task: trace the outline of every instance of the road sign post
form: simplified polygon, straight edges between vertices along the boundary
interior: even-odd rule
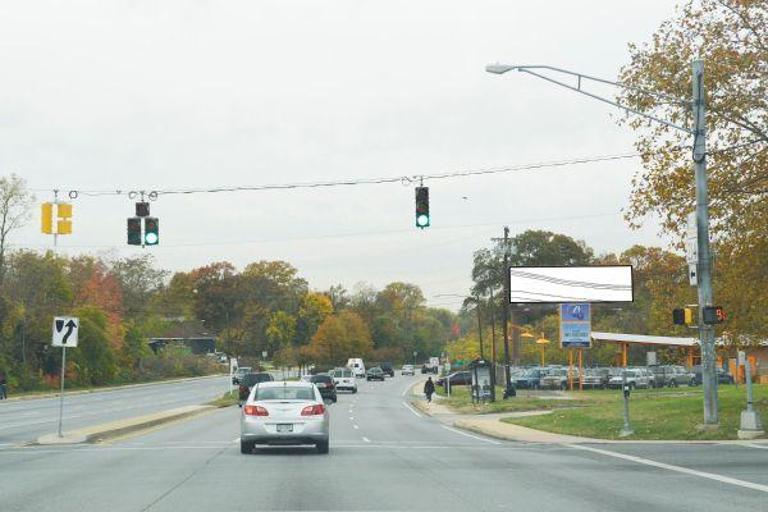
[[[79,322],[78,318],[72,317],[54,317],[52,333],[52,346],[57,346],[62,348],[62,359],[60,379],[60,394],[59,407],[58,430],[58,436],[63,438],[63,410],[65,381],[66,359],[66,349],[69,347],[77,347],[78,341]]]

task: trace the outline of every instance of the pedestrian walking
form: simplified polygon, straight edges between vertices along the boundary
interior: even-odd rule
[[[7,398],[7,380],[5,372],[1,369],[0,370],[0,400],[3,400]]]
[[[435,389],[434,382],[432,381],[432,377],[430,376],[424,386],[424,392],[426,396],[428,402],[431,403],[432,397],[433,393],[434,395]]]

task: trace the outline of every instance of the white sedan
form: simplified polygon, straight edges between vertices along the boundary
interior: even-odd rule
[[[319,453],[329,453],[329,413],[317,388],[313,383],[284,381],[282,382],[263,382],[254,386],[242,409],[240,442],[242,454],[251,453],[256,445],[315,445]]]

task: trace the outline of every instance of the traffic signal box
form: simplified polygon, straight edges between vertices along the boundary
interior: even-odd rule
[[[132,217],[127,219],[127,243],[130,245],[141,245],[142,238],[141,227],[141,218],[137,217]]]
[[[704,324],[711,325],[723,323],[728,318],[724,310],[721,306],[708,306],[703,308],[702,314]],[[696,318],[692,308],[679,308],[673,310],[673,323],[676,325],[692,325],[696,323]]]
[[[421,186],[415,189],[416,208],[415,215],[416,226],[421,229],[423,229],[430,226],[429,199],[429,188]]]
[[[159,219],[154,217],[144,217],[144,244],[152,246],[159,244]]]
[[[690,325],[695,322],[694,317],[693,310],[690,308],[679,308],[677,309],[673,309],[673,323],[676,325]]]
[[[708,306],[703,309],[703,322],[710,325],[723,323],[727,318],[727,316],[724,310],[721,306]]]

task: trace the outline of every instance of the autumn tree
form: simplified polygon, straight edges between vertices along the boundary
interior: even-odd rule
[[[8,237],[11,232],[21,227],[28,218],[32,204],[35,199],[33,195],[27,191],[25,181],[13,173],[10,177],[0,177],[0,290],[2,290],[6,269],[6,254]]]
[[[337,315],[329,315],[321,324],[311,342],[310,349],[314,361],[322,365],[342,365],[349,357],[367,357],[373,348],[373,344],[369,329],[361,317],[352,311],[345,311]]]
[[[630,62],[622,69],[621,80],[628,85],[654,91],[683,101],[674,102],[626,88],[619,99],[631,107],[680,125],[691,125],[691,60],[702,58],[705,64],[710,208],[713,235],[716,239],[746,242],[757,237],[767,237],[764,220],[768,211],[768,65],[768,2],[752,0],[701,0],[684,4],[672,19],[664,21],[648,43],[630,45]],[[632,197],[627,217],[636,226],[649,214],[659,214],[667,231],[683,235],[687,216],[695,207],[695,193],[691,157],[691,135],[631,114],[621,122],[628,124],[637,134],[636,146],[642,156],[643,170],[634,177]]]

